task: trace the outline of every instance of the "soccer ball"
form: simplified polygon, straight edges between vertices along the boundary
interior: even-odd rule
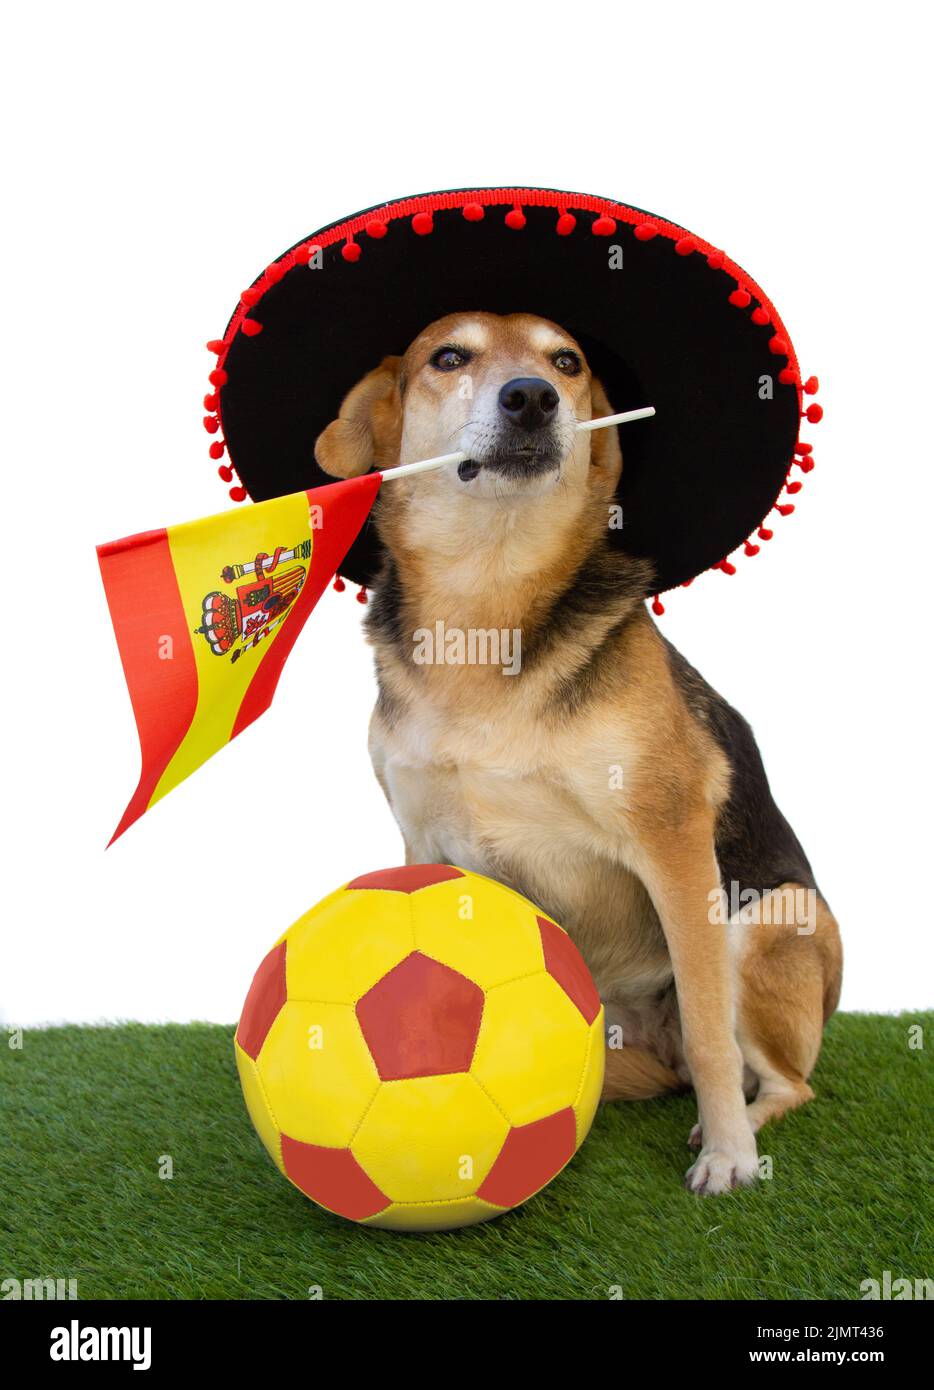
[[[438,864],[400,867],[360,876],[325,899],[291,926],[260,964],[244,1004],[234,1047],[246,1105],[259,1136],[282,1173],[315,1203],[362,1224],[409,1230],[446,1229],[483,1221],[523,1202],[544,1187],[574,1155],[590,1128],[602,1088],[604,1065],[603,1009],[591,976],[567,933],[519,894],[478,874]]]

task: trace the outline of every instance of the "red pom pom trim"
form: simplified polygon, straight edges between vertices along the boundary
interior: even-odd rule
[[[344,260],[349,263],[355,263],[359,260],[362,253],[359,244],[352,240],[348,240],[341,248],[341,255]]]
[[[241,485],[230,488],[229,493],[230,498],[236,502],[242,502],[246,500],[247,496],[247,490]]]
[[[482,205],[474,202],[465,204],[463,210],[463,217],[470,222],[477,222],[482,221],[485,215],[485,211]]]
[[[254,337],[258,335],[262,332],[262,325],[259,321],[248,318],[244,318],[241,322],[241,331],[248,337]]]
[[[433,220],[431,214],[427,212],[418,212],[412,217],[411,224],[413,231],[418,235],[427,235],[433,233]]]
[[[207,341],[206,346],[208,351],[213,353],[216,355],[220,355],[225,349],[226,345],[222,339],[214,339]]]
[[[559,215],[556,225],[556,231],[559,236],[568,236],[576,229],[576,218],[571,214],[565,211]]]
[[[250,308],[254,307],[260,300],[263,294],[262,288],[258,286],[253,286],[244,290],[241,294],[241,301],[245,307]]]
[[[658,235],[659,230],[656,224],[650,221],[637,224],[634,228],[634,236],[641,241],[647,241],[652,239]]]
[[[653,599],[651,606],[653,613],[658,616],[662,616],[665,612],[665,609],[661,601],[659,596],[656,595]]]
[[[226,465],[222,465],[217,469],[218,475],[223,482],[228,484],[232,483],[234,475],[232,468]]]
[[[384,238],[387,234],[388,230],[387,224],[377,219],[375,219],[367,223],[365,231],[369,237],[376,240]]]
[[[223,369],[219,368],[215,368],[209,375],[208,379],[211,384],[217,387],[222,387],[228,382],[228,373]]]
[[[508,211],[504,218],[506,226],[513,230],[522,230],[526,225],[527,220],[521,208],[517,206]]]
[[[760,305],[753,310],[751,316],[752,322],[759,326],[767,325],[771,322],[769,313],[764,307]]]
[[[741,308],[747,308],[751,301],[751,296],[748,291],[742,288],[738,288],[729,295],[729,302],[736,307]]]
[[[602,215],[593,222],[591,230],[593,234],[601,237],[613,235],[616,231],[617,225],[616,221],[612,218],[606,215]]]
[[[697,240],[692,236],[687,236],[676,241],[674,249],[679,256],[687,256],[693,254],[698,248]]]
[[[818,423],[823,417],[823,409],[819,404],[815,403],[808,407],[803,416],[811,423]]]
[[[222,458],[225,450],[225,443],[222,439],[211,443],[209,447],[209,456],[215,460]]]
[[[216,416],[211,415],[203,417],[203,424],[205,429],[208,433],[213,434],[217,432],[219,428],[219,421]]]

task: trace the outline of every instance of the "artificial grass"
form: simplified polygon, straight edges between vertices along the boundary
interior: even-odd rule
[[[773,1157],[773,1179],[721,1198],[698,1199],[680,1186],[691,1156],[685,1142],[695,1115],[691,1096],[603,1107],[581,1152],[558,1179],[523,1208],[484,1225],[450,1233],[412,1236],[356,1227],[316,1208],[275,1171],[249,1125],[235,1071],[230,1028],[203,1025],[27,1030],[21,1050],[0,1049],[0,1267],[6,1276],[76,1278],[79,1298],[305,1299],[316,1286],[327,1299],[662,1299],[859,1298],[862,1279],[934,1274],[934,1223],[927,1156],[934,1091],[930,1049],[909,1049],[909,1028],[919,1024],[934,1038],[934,1013],[897,1016],[839,1015],[830,1021],[814,1084],[819,1099],[760,1133],[760,1153]],[[167,1181],[158,1176],[161,1155],[171,1155],[175,1175]]]

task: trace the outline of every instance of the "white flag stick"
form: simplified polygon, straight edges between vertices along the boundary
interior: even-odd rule
[[[468,460],[469,454],[461,450],[447,454],[382,470],[382,478],[386,480],[433,470],[449,464],[457,464]],[[655,407],[649,406],[604,417],[578,422],[577,431],[587,432],[655,416]]]
[[[654,416],[656,412],[653,406],[646,407],[632,410],[604,417],[578,422],[577,429],[582,432],[592,431],[615,425],[622,424]]]

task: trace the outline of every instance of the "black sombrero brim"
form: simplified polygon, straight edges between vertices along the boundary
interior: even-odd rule
[[[712,566],[732,570],[728,556],[741,545],[755,554],[755,534],[769,538],[764,519],[773,508],[794,509],[782,496],[795,458],[809,470],[809,446],[798,443],[804,389],[792,343],[772,303],[744,271],[721,251],[673,223],[609,199],[542,189],[475,189],[425,195],[385,204],[314,233],[271,264],[243,294],[223,337],[208,344],[219,356],[205,404],[213,458],[230,457],[219,469],[237,499],[260,500],[332,481],[314,462],[314,441],[336,415],[346,392],[387,354],[400,354],[431,321],[454,311],[531,312],[560,323],[580,342],[615,411],[652,403],[656,418],[625,427],[621,489],[623,528],[609,533],[616,545],[655,564],[655,593],[685,583]],[[369,522],[340,567],[353,582],[371,583],[379,568],[379,538]],[[820,406],[811,405],[806,417],[820,419]]]

